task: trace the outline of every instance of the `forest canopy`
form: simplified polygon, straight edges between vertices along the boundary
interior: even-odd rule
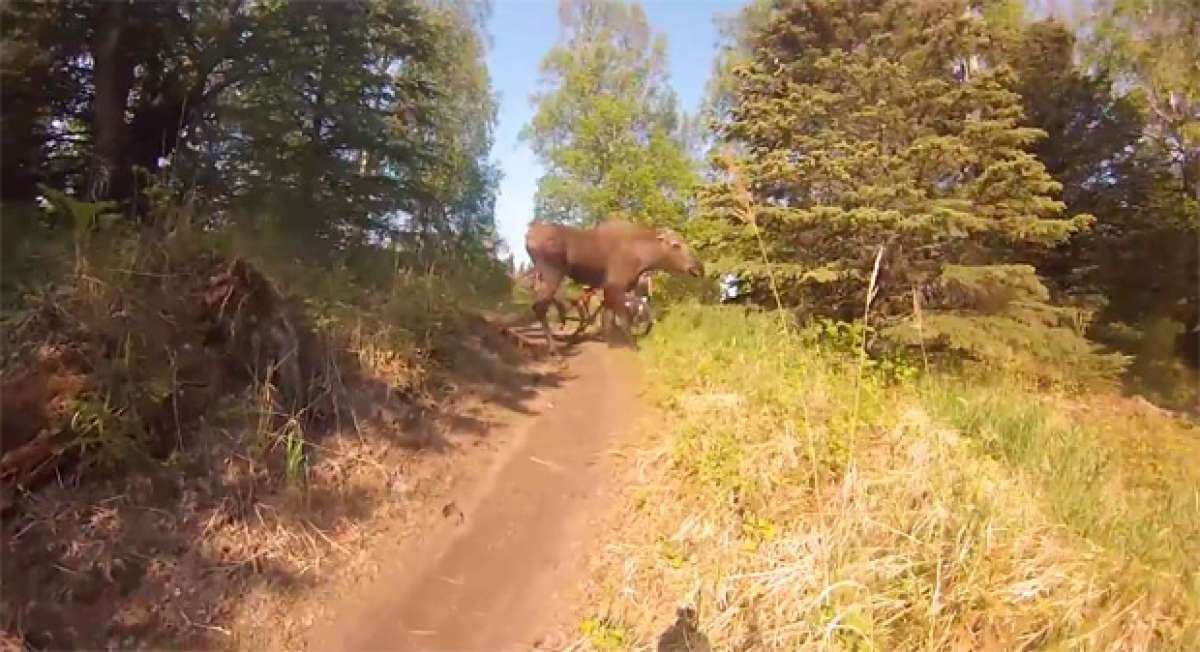
[[[291,239],[314,255],[327,256],[349,244],[411,231],[489,239],[494,231],[492,212],[499,172],[489,159],[497,105],[484,61],[489,3],[472,0],[353,0],[342,2],[221,1],[135,2],[28,0],[3,4],[3,200],[8,212],[35,202],[43,185],[91,201],[118,201],[130,206],[128,216],[145,218],[139,198],[154,183],[194,203],[203,219],[215,225],[238,223]],[[9,220],[9,233],[20,228]]]

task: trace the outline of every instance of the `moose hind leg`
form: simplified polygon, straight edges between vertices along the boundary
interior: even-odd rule
[[[561,273],[548,271],[543,271],[538,274],[535,290],[535,299],[532,307],[535,315],[541,323],[546,342],[547,350],[553,354],[556,350],[553,334],[549,325],[547,314],[550,306],[554,305],[562,316],[563,308],[561,303],[555,296],[562,279]]]
[[[608,308],[610,315],[606,322],[606,328],[611,343],[623,342],[636,348],[628,329],[630,322],[630,316],[626,302],[626,294],[624,290],[616,286],[604,286],[604,306]]]
[[[535,315],[541,325],[545,340],[547,350],[552,353],[555,351],[552,332],[549,325],[547,313],[552,301],[535,301],[532,307]]]

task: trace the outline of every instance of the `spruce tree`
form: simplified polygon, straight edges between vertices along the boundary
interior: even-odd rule
[[[1029,265],[1017,264],[1022,251],[1055,245],[1090,223],[1089,215],[1067,216],[1057,196],[1061,188],[1030,150],[1045,133],[1022,124],[1023,115],[1013,70],[992,54],[1002,50],[1002,34],[965,0],[916,4],[895,0],[799,0],[778,3],[768,24],[751,35],[753,59],[734,70],[732,109],[718,126],[722,139],[741,153],[719,168],[734,168],[746,178],[750,199],[739,202],[730,178],[721,178],[703,190],[704,223],[694,230],[729,267],[761,281],[767,269],[750,234],[760,228],[770,266],[785,300],[810,312],[848,319],[862,314],[877,251],[885,251],[871,312],[895,339],[915,344],[920,338],[974,355],[1016,359],[1053,341],[1073,341],[1055,350],[1090,354],[1063,310],[1050,307],[1048,292]],[[914,306],[923,306],[919,327],[913,322]]]

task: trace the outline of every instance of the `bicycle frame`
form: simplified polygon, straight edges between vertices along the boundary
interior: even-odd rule
[[[579,322],[572,335],[577,336],[583,333],[594,324],[596,319],[607,309],[602,300],[599,304],[595,304],[594,300],[599,292],[599,289],[587,287],[583,292],[571,305],[575,313],[574,317],[564,316],[563,323],[569,320]],[[652,328],[654,319],[648,297],[639,297],[629,292],[626,298],[626,304],[631,320],[629,326],[631,330],[644,325],[644,335]]]

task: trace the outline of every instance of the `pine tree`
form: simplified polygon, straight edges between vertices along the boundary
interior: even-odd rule
[[[1200,204],[1188,196],[1182,150],[1173,152],[1162,145],[1160,119],[1144,91],[1117,92],[1129,86],[1113,84],[1110,72],[1094,66],[1075,66],[1076,38],[1063,24],[1051,20],[1022,25],[1011,59],[1020,79],[1018,89],[1024,101],[1027,122],[1049,134],[1033,150],[1064,188],[1062,196],[1070,211],[1088,211],[1096,216],[1095,228],[1075,235],[1063,245],[1035,256],[1040,271],[1058,293],[1099,306],[1091,336],[1134,356],[1128,378],[1134,386],[1175,406],[1188,405],[1182,390],[1195,374],[1178,363],[1188,359],[1193,367],[1200,365],[1196,332],[1200,311],[1196,289],[1200,284],[1200,252],[1195,245],[1200,237]]]
[[[721,138],[742,151],[732,166],[745,171],[754,208],[754,228],[761,229],[771,267],[786,301],[809,312],[849,319],[862,314],[874,259],[882,246],[884,253],[879,286],[870,311],[899,339],[914,343],[913,306],[924,304],[920,333],[934,344],[995,358],[998,351],[979,346],[992,341],[1012,359],[1038,347],[1033,337],[1078,338],[1063,312],[1047,305],[1048,293],[1030,266],[1017,264],[1021,251],[1055,245],[1090,223],[1090,215],[1066,216],[1057,195],[1061,188],[1030,150],[1045,133],[1025,125],[1014,72],[997,56],[1003,35],[963,0],[913,4],[896,0],[801,0],[776,4],[771,21],[752,35],[753,60],[736,69],[731,114],[720,126]],[[704,188],[706,224],[693,230],[724,258],[724,266],[761,280],[766,270],[737,211],[730,181],[724,178]],[[1059,349],[1090,352],[1084,342]],[[993,334],[1003,331],[1017,338],[995,339]]]
[[[1152,147],[1139,147],[1139,153],[1157,180],[1148,186],[1138,214],[1141,225],[1150,229],[1134,231],[1151,237],[1130,242],[1134,245],[1156,247],[1169,242],[1177,252],[1181,242],[1193,243],[1200,228],[1200,65],[1200,5],[1192,0],[1100,0],[1089,26],[1091,62],[1122,82],[1124,88],[1136,101],[1143,102],[1147,110],[1146,142]],[[1171,266],[1169,285],[1182,284],[1187,290],[1175,310],[1184,324],[1178,340],[1192,366],[1200,366],[1200,301],[1195,290],[1198,281],[1195,246],[1175,257],[1177,263]],[[1134,290],[1135,280],[1119,276],[1129,290]],[[1155,287],[1165,283],[1161,277],[1154,279]],[[1160,164],[1165,159],[1169,164],[1165,171]]]
[[[1067,243],[1039,258],[1039,267],[1060,289],[1074,293],[1098,293],[1108,300],[1105,320],[1134,322],[1143,317],[1168,316],[1183,322],[1195,316],[1196,253],[1195,241],[1200,224],[1200,211],[1187,196],[1177,160],[1165,155],[1148,123],[1155,121],[1143,97],[1116,93],[1110,77],[1102,71],[1088,71],[1074,66],[1075,38],[1065,26],[1054,21],[1042,21],[1024,27],[1012,59],[1020,78],[1018,89],[1023,98],[1027,123],[1048,133],[1033,149],[1052,175],[1063,184],[1062,197],[1070,209],[1095,214],[1096,228],[1074,235]]]

